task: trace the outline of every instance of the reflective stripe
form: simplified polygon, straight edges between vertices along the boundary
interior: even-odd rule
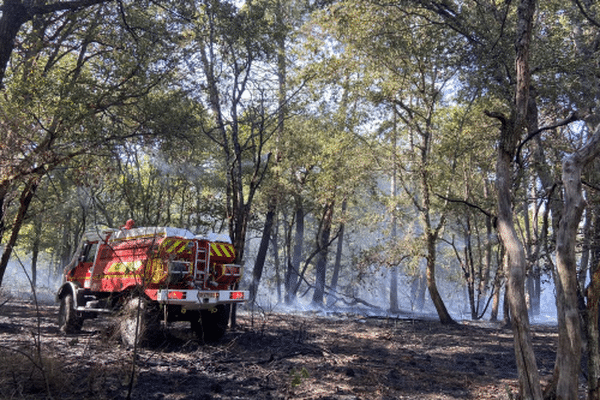
[[[180,242],[182,241],[178,240],[173,243],[173,244],[167,251],[167,253],[171,253],[182,243]]]
[[[229,258],[234,256],[233,246],[228,244],[215,243],[211,243],[211,256],[215,256],[222,257],[224,256]]]

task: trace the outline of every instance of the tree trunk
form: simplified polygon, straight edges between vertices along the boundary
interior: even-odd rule
[[[299,204],[296,209],[295,218],[295,233],[293,243],[293,249],[291,259],[288,263],[285,286],[286,290],[286,304],[293,304],[296,298],[296,291],[299,285],[298,284],[304,239],[304,210],[301,204]]]
[[[429,174],[427,166],[427,153],[429,145],[428,143],[431,139],[431,135],[425,135],[426,142],[422,150],[422,164],[420,174],[420,183],[423,197],[422,204],[421,218],[425,229],[426,261],[426,274],[428,291],[436,309],[439,319],[442,324],[449,324],[454,322],[448,311],[438,290],[436,280],[436,246],[439,232],[444,224],[445,218],[443,213],[436,228],[432,227],[431,214],[431,203],[429,181],[428,182]]]
[[[397,113],[395,108],[393,108],[393,125],[391,141],[392,149],[392,175],[390,181],[390,195],[392,200],[390,213],[391,219],[391,232],[390,234],[392,243],[395,246],[397,239],[397,183],[398,179],[397,172],[397,164],[398,160],[397,147]],[[392,265],[390,272],[390,292],[389,296],[390,304],[390,312],[394,313],[399,311],[398,292],[398,265]]]
[[[490,317],[490,321],[497,321],[498,319],[499,308],[501,293],[503,285],[504,279],[504,269],[505,258],[503,253],[499,256],[498,265],[495,278],[493,284],[493,296],[491,313]]]
[[[333,216],[334,202],[333,201],[327,203],[324,207],[323,216],[321,222],[321,226],[317,238],[318,254],[315,269],[315,288],[313,294],[312,304],[315,306],[323,306],[323,296],[324,298],[328,250]]]
[[[586,322],[587,346],[588,384],[588,400],[600,400],[600,336],[599,332],[600,314],[600,252],[595,251],[591,257],[590,276],[590,282],[586,290]],[[594,248],[598,248],[600,241],[600,214],[596,208],[596,213],[593,224],[593,228],[594,234],[593,238]]]
[[[413,311],[415,310],[422,311],[425,305],[425,297],[427,289],[426,278],[426,273],[420,266],[417,272],[411,285],[411,298],[414,299],[414,303],[412,307]]]
[[[252,281],[249,288],[250,296],[250,303],[255,303],[256,299],[258,288],[263,271],[266,258],[274,220],[275,218],[275,201],[272,201],[267,212],[261,240],[256,258],[252,276]]]
[[[343,250],[343,245],[345,225],[343,221],[340,225],[339,232],[337,239],[337,245],[336,254],[330,287],[331,296],[328,297],[327,306],[329,307],[334,304],[338,281],[341,268],[341,261]],[[342,215],[346,215],[345,214],[347,207],[347,202],[345,199],[342,203]]]
[[[532,257],[532,249],[533,245],[532,240],[529,207],[529,200],[525,199],[522,204],[524,228],[524,236],[525,244],[524,249],[526,253],[526,260],[528,260],[526,278],[526,297],[528,309],[531,315],[537,315],[534,309],[534,291],[533,268],[535,261]]]
[[[510,119],[500,118],[502,122],[496,169],[496,187],[498,199],[498,232],[508,255],[507,284],[507,298],[510,308],[510,315],[514,338],[515,355],[518,371],[521,397],[525,400],[542,400],[542,394],[538,369],[532,344],[524,289],[526,266],[525,253],[514,226],[512,210],[512,162],[516,152],[516,147],[524,131],[528,109],[530,81],[529,59],[533,20],[536,4],[536,0],[522,0],[518,3],[517,16],[517,25],[515,41],[516,58],[515,62],[516,72],[516,87],[513,114]]]
[[[572,157],[566,157],[563,164],[564,206],[562,218],[559,223],[559,228],[557,236],[557,251],[556,260],[557,270],[556,279],[556,297],[559,334],[559,339],[556,359],[558,374],[556,393],[557,399],[577,399],[581,353],[581,328],[579,316],[577,293],[577,270],[575,248],[576,234],[585,203],[581,194],[581,164],[577,163]]]
[[[18,32],[23,24],[31,18],[28,14],[28,10],[21,0],[5,0],[2,9],[2,17],[0,17],[0,88],[3,87],[3,79],[13,50],[16,42],[15,40]]]
[[[279,253],[279,231],[277,214],[274,222],[274,226],[272,230],[271,240],[272,244],[271,246],[272,250],[272,255],[274,260],[275,268],[278,303],[281,303],[283,299],[281,288],[282,283],[281,276],[281,269]]]
[[[507,298],[510,308],[511,323],[514,335],[515,354],[519,373],[520,391],[523,399],[532,400],[542,400],[540,380],[531,338],[524,287],[525,280],[526,260],[523,246],[519,239],[513,223],[511,195],[511,164],[514,152],[507,152],[500,145],[497,167],[497,174],[498,208],[498,229],[508,257],[508,265]]]
[[[38,186],[37,178],[31,178],[23,189],[21,193],[19,204],[19,208],[11,227],[11,234],[8,241],[4,247],[2,255],[0,258],[0,287],[2,286],[2,282],[14,247],[17,241],[19,233],[34,195]]]
[[[575,249],[577,232],[585,204],[582,194],[581,172],[584,166],[600,153],[600,129],[598,129],[586,145],[578,151],[564,158],[562,168],[562,180],[564,187],[564,197],[563,214],[559,224],[557,236],[557,269],[556,280],[559,339],[555,369],[557,373],[556,395],[557,399],[568,399],[577,398],[578,380],[580,371],[581,347],[581,328],[579,314],[577,292],[577,266]],[[597,314],[591,318],[592,323],[596,323],[593,329],[597,330]],[[590,304],[592,309],[596,308],[598,304]],[[590,333],[593,337],[598,333],[591,331]],[[592,296],[591,300],[596,301]]]
[[[33,289],[37,287],[37,275],[38,267],[37,269],[38,262],[38,258],[40,249],[42,230],[42,219],[40,213],[34,217],[33,234],[34,234],[32,246],[31,272],[31,278]]]
[[[427,287],[431,298],[433,302],[440,320],[441,324],[449,324],[454,323],[454,321],[448,312],[439,292],[437,286],[435,274],[436,259],[435,254],[435,248],[436,240],[428,235],[427,240],[427,250],[428,254],[426,260],[427,264],[426,267]]]

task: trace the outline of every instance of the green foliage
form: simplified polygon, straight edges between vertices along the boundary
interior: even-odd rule
[[[302,382],[310,377],[308,370],[304,367],[303,366],[300,370],[296,370],[296,368],[292,368],[290,372],[290,376],[291,380],[290,384],[292,388],[294,388],[302,384]]]

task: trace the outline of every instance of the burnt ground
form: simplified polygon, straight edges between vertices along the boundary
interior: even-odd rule
[[[343,314],[325,317],[316,314],[238,313],[238,325],[217,344],[200,344],[185,323],[173,324],[168,328],[162,341],[151,347],[141,348],[133,364],[133,350],[123,347],[114,333],[115,319],[107,317],[85,321],[81,335],[60,335],[56,326],[58,306],[54,305],[35,306],[32,302],[3,300],[0,307],[0,399],[43,398],[68,399],[125,399],[131,386],[131,398],[140,399],[403,399],[510,399],[510,393],[517,394],[516,372],[511,331],[498,325],[471,324],[441,325],[438,321],[367,318],[354,314]],[[557,337],[556,327],[534,326],[533,335],[539,367],[543,378],[548,380],[553,367]]]

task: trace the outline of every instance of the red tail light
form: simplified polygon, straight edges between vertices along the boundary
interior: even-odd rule
[[[184,292],[174,291],[170,291],[168,294],[168,298],[171,299],[186,299],[186,293]]]
[[[233,300],[243,300],[244,298],[244,292],[240,291],[235,291],[230,293],[230,299]]]

